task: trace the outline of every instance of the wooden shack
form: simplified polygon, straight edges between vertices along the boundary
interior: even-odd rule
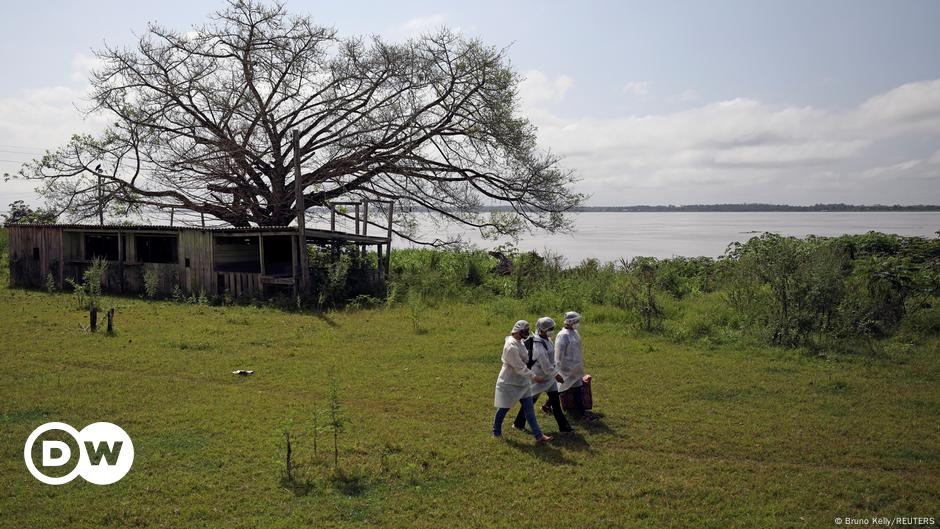
[[[378,236],[365,235],[368,218],[360,220],[356,206],[355,233],[335,231],[335,210],[329,230],[305,229],[301,246],[299,228],[291,226],[238,228],[234,227],[194,227],[143,225],[9,224],[10,286],[44,288],[50,273],[58,289],[65,287],[69,278],[79,282],[84,272],[95,258],[104,258],[110,263],[103,284],[104,290],[116,293],[143,293],[145,273],[157,278],[159,293],[168,294],[177,287],[185,294],[229,294],[236,297],[250,291],[265,296],[280,292],[300,293],[303,277],[300,249],[312,245],[335,249],[352,243],[362,253],[374,247],[378,256],[378,267],[361,279],[381,282],[387,276],[391,246],[391,224]]]

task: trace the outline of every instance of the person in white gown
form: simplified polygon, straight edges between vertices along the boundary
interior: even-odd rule
[[[532,382],[540,383],[545,381],[545,377],[535,374],[526,364],[528,354],[522,340],[526,338],[530,332],[529,323],[524,320],[519,320],[512,328],[511,335],[506,337],[502,353],[502,366],[496,383],[494,401],[496,412],[492,432],[493,436],[499,438],[502,434],[502,423],[507,413],[517,402],[521,402],[524,414],[528,422],[537,443],[552,441],[552,437],[544,435],[539,426],[535,415],[531,390]]]
[[[559,393],[570,389],[575,408],[573,418],[592,421],[596,418],[593,414],[586,413],[583,402],[582,395],[583,378],[585,373],[581,337],[578,330],[582,316],[576,312],[566,312],[564,319],[564,328],[558,333],[555,343],[555,363],[564,381],[559,384]]]
[[[561,408],[557,383],[564,381],[554,361],[554,346],[551,339],[555,324],[554,320],[549,317],[543,317],[536,321],[536,333],[523,342],[529,354],[527,365],[536,374],[546,378],[544,382],[538,383],[533,383],[531,391],[534,405],[541,393],[546,393],[548,401],[546,409],[550,409],[553,414],[560,431],[564,433],[573,431]],[[520,409],[513,424],[514,428],[521,430],[525,428],[525,420],[524,411]]]

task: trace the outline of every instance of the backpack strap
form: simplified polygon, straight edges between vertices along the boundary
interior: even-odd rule
[[[526,363],[527,368],[531,369],[536,362],[537,361],[533,359],[534,337],[532,334],[523,341],[524,345],[528,352],[528,360]]]

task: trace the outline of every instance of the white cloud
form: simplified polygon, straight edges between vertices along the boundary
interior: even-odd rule
[[[444,28],[455,33],[462,33],[463,29],[462,27],[453,23],[448,15],[443,13],[430,14],[430,15],[414,17],[403,22],[391,25],[385,28],[381,33],[382,37],[389,41],[401,41],[418,37],[427,34],[433,34]]]
[[[818,141],[787,144],[746,145],[728,148],[717,152],[714,158],[715,164],[731,166],[736,165],[754,167],[767,166],[771,167],[794,164],[799,165],[812,165],[845,159],[857,155],[868,143],[860,140],[851,141]]]
[[[623,92],[632,95],[641,97],[645,96],[649,94],[651,84],[647,81],[633,81],[626,84],[623,88]]]
[[[796,197],[802,189],[831,189],[843,193],[851,191],[858,201],[879,202],[878,185],[898,178],[935,180],[936,186],[922,201],[940,201],[940,181],[921,158],[891,159],[896,148],[890,144],[907,138],[940,141],[940,80],[906,84],[873,97],[856,107],[841,111],[805,106],[780,106],[743,98],[719,101],[672,113],[599,117],[564,117],[550,107],[565,91],[553,91],[550,77],[532,77],[541,91],[527,90],[526,104],[535,108],[529,115],[540,130],[541,143],[567,158],[564,162],[581,176],[584,190],[594,194],[593,204],[635,203],[655,194],[635,194],[635,189],[658,189],[661,196],[686,196],[675,201],[695,202],[708,200],[690,189],[706,189],[727,200],[753,200],[778,201],[795,200],[775,194],[775,189],[790,189]],[[940,152],[922,156],[940,164]],[[812,201],[814,197],[804,192],[801,199]],[[889,188],[889,192],[916,192]],[[566,77],[566,87],[574,82]]]
[[[21,92],[15,96],[0,98],[0,143],[35,148],[55,148],[67,142],[73,133],[94,133],[103,129],[108,121],[102,116],[89,116],[87,120],[81,109],[87,106],[89,90],[88,77],[90,70],[100,64],[96,58],[83,54],[76,54],[72,61],[72,70],[68,77],[72,82],[53,86],[41,87]]]
[[[392,34],[408,37],[413,37],[437,30],[447,25],[448,15],[439,13],[426,16],[413,18],[406,21],[395,28]],[[460,28],[450,28],[458,32]]]
[[[76,54],[72,61],[72,70],[62,84],[23,91],[13,96],[0,98],[0,160],[0,174],[17,172],[23,162],[39,157],[45,149],[53,150],[67,143],[74,133],[97,133],[104,129],[108,120],[102,116],[86,116],[78,109],[85,106],[89,89],[88,80],[89,70],[97,65],[97,59],[85,54]],[[0,183],[0,208],[13,200],[22,199],[37,205],[38,201],[32,190],[36,182],[15,181]]]
[[[883,94],[872,97],[859,106],[847,119],[847,126],[851,128],[866,129],[869,135],[883,137],[920,131],[930,133],[940,131],[940,79],[904,84]]]
[[[927,161],[928,164],[935,165],[940,165],[940,149],[939,149],[933,153]]]
[[[678,102],[682,103],[695,101],[700,99],[698,92],[693,89],[687,89],[673,96],[671,99],[674,102]]]
[[[524,79],[519,83],[519,93],[523,108],[529,111],[537,111],[544,107],[560,102],[574,83],[573,77],[565,75],[559,75],[552,77],[538,70],[530,70],[523,74]]]
[[[871,179],[888,177],[889,178],[895,178],[903,176],[910,176],[913,169],[916,169],[924,164],[923,160],[915,159],[885,166],[878,166],[867,169],[860,172],[859,176],[864,179]]]
[[[90,73],[103,65],[103,61],[94,55],[85,53],[76,53],[71,60],[71,71],[69,78],[73,84],[84,85],[88,83]]]

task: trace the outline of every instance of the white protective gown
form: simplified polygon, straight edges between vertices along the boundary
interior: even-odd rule
[[[562,391],[582,385],[582,378],[584,374],[584,364],[582,350],[581,337],[577,330],[563,328],[556,337],[555,346],[555,364],[565,381],[559,385],[558,391]]]
[[[533,360],[537,361],[531,368],[534,373],[546,378],[545,382],[537,383],[532,382],[531,391],[531,396],[550,391],[558,391],[556,382],[554,378],[558,371],[554,359],[554,347],[552,341],[537,334],[533,336]]]
[[[507,335],[502,353],[502,367],[496,382],[494,404],[495,408],[511,408],[521,399],[530,395],[533,371],[526,367],[528,353],[522,341]]]

